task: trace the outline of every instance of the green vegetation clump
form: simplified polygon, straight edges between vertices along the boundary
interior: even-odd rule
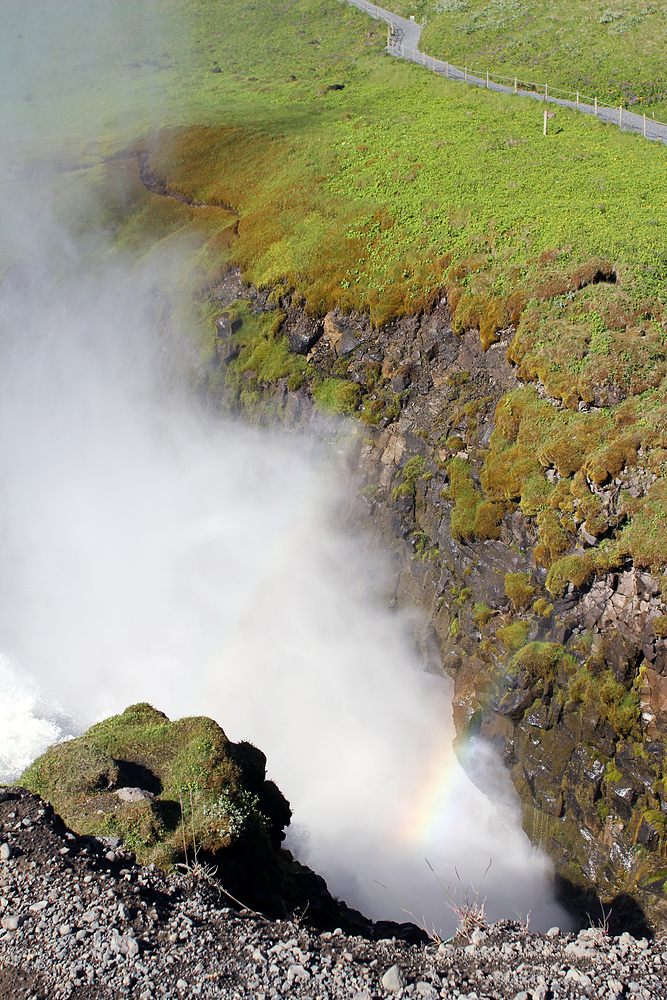
[[[556,677],[561,666],[565,666],[568,671],[572,671],[576,666],[576,661],[559,643],[533,641],[523,646],[512,658],[509,665],[511,670],[515,672],[525,671],[533,681],[538,679],[551,680]]]
[[[653,626],[654,634],[659,638],[663,638],[667,637],[667,616],[663,615],[658,615],[653,621]]]
[[[623,778],[623,776],[621,772],[613,761],[607,763],[605,770],[605,776],[606,780],[616,783],[621,782]]]
[[[553,610],[553,605],[548,603],[545,598],[541,597],[533,604],[533,611],[541,617],[549,618]]]
[[[597,676],[592,675],[584,665],[577,670],[569,683],[569,697],[572,702],[593,703],[598,709],[603,719],[609,723],[617,734],[624,736],[638,735],[640,731],[641,708],[638,694],[635,689],[628,690],[614,678],[613,674],[609,669]]]
[[[591,556],[586,555],[571,555],[560,559],[551,566],[547,575],[546,586],[552,595],[561,596],[570,584],[579,587],[587,583],[595,572],[595,562]]]
[[[417,455],[408,460],[402,470],[402,482],[394,488],[392,495],[396,499],[400,497],[407,497],[414,498],[416,491],[416,484],[425,464],[425,457]]]
[[[532,601],[535,591],[534,586],[529,582],[530,578],[529,574],[508,572],[505,576],[505,592],[512,602],[515,612],[526,606]]]
[[[348,415],[353,413],[359,406],[361,399],[361,392],[357,384],[342,379],[330,378],[313,385],[313,395],[319,409],[332,414],[341,415]]]
[[[496,636],[506,651],[512,653],[524,646],[530,631],[530,624],[521,620],[502,627],[497,630]]]
[[[475,603],[473,610],[473,618],[480,631],[484,629],[489,620],[493,617],[496,612],[483,603]]]
[[[475,488],[469,473],[470,465],[467,461],[454,457],[446,464],[450,482],[450,496],[455,504],[451,514],[450,530],[453,538],[461,540],[496,538],[500,537],[500,526],[505,510],[501,504],[489,502],[484,495]]]
[[[82,736],[49,748],[22,775],[21,784],[50,801],[68,825],[81,834],[122,836],[125,846],[135,852],[141,864],[156,861],[163,866],[173,865],[182,855],[184,837],[192,848],[194,836],[199,850],[212,854],[228,847],[242,835],[266,833],[266,822],[260,811],[258,800],[246,790],[237,752],[218,725],[209,718],[187,718],[173,722],[144,702],[91,727]],[[121,801],[115,791],[125,786],[141,787],[152,794],[136,802]],[[186,814],[181,814],[181,800]]]

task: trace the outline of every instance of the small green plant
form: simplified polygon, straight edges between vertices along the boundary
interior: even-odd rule
[[[533,605],[533,611],[541,617],[548,618],[550,617],[553,610],[553,605],[548,603],[546,599],[540,596]]]
[[[485,603],[475,603],[473,610],[473,619],[478,628],[482,631],[488,622],[497,612],[493,609],[489,608]]]
[[[605,773],[606,780],[615,783],[621,782],[623,777],[621,772],[613,761],[609,761],[606,766]]]
[[[464,587],[459,590],[457,595],[454,600],[457,606],[461,607],[471,599],[473,595],[472,589],[468,587]]]
[[[231,838],[232,842],[251,830],[267,831],[267,822],[259,807],[259,801],[256,795],[242,789],[233,795],[224,792],[220,794],[216,800],[207,804],[204,809],[205,816],[223,825]]]
[[[416,484],[425,464],[425,457],[417,455],[408,460],[402,470],[402,482],[392,490],[392,498],[407,497],[414,498],[416,491]]]

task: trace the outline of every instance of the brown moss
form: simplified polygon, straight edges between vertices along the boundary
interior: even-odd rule
[[[586,462],[584,468],[589,479],[597,485],[601,485],[609,479],[618,475],[626,465],[630,466],[636,463],[637,452],[640,442],[640,436],[636,433],[625,433],[616,437],[598,449]]]
[[[546,479],[542,474],[536,474],[525,480],[520,495],[520,506],[523,513],[528,516],[533,516],[539,513],[547,504],[551,505],[551,499],[555,494],[554,488]]]
[[[621,555],[630,555],[637,566],[657,569],[667,565],[667,479],[661,478],[656,481],[645,496],[636,500],[629,498],[625,505],[625,511],[632,521],[623,528],[618,538],[618,550]]]
[[[561,477],[568,478],[581,468],[588,454],[600,445],[601,436],[608,424],[608,419],[601,414],[577,414],[571,419],[554,420],[552,426],[550,435],[543,443],[538,453],[539,460],[545,466],[554,465]]]
[[[476,490],[469,473],[470,464],[455,457],[446,464],[450,481],[450,495],[455,503],[450,520],[450,530],[453,538],[457,540],[486,539],[500,537],[500,525],[505,512],[502,505],[490,502],[483,494]]]
[[[543,547],[540,551],[542,565],[548,566],[567,550],[569,546],[568,539],[557,514],[549,508],[540,511],[537,516],[537,521],[540,545]]]
[[[509,316],[509,322],[516,328],[520,321],[522,314],[527,302],[527,298],[524,292],[518,289],[516,289],[507,296],[505,303],[506,309]]]
[[[510,317],[506,305],[499,296],[490,296],[484,302],[479,330],[482,345],[484,352],[498,340],[498,332],[509,325]]]
[[[667,637],[667,616],[663,615],[658,615],[653,621],[653,626],[654,634],[659,638],[663,638]]]
[[[580,289],[597,281],[602,281],[615,282],[615,272],[613,266],[609,261],[593,259],[578,266],[572,273],[570,279],[570,286],[574,289]]]

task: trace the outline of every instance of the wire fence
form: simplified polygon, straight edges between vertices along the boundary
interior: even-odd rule
[[[492,71],[466,67],[462,68],[444,60],[434,58],[420,51],[418,45],[421,27],[412,20],[408,20],[365,0],[344,0],[377,19],[385,21],[388,25],[387,51],[391,54],[423,66],[449,79],[505,94],[522,96],[568,108],[586,114],[592,114],[603,122],[615,124],[623,130],[640,134],[647,139],[667,144],[667,123],[655,119],[654,115],[639,114],[621,106],[614,107],[594,97],[549,86],[548,84],[521,80],[517,77],[505,77]]]

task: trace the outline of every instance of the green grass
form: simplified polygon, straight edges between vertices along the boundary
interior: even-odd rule
[[[420,43],[423,51],[463,67],[474,68],[483,73],[488,69],[511,79],[516,76],[523,80],[581,92],[613,104],[656,106],[667,98],[667,74],[664,57],[667,40],[667,17],[663,5],[634,0],[620,4],[614,0],[607,5],[579,0],[565,0],[558,4],[525,0],[387,0],[385,7],[406,17],[413,13],[424,28]],[[667,118],[667,105],[661,104],[658,117]]]
[[[12,155],[45,158],[56,157],[94,168],[106,156],[127,146],[152,148],[152,168],[176,189],[199,199],[233,206],[241,216],[238,237],[226,251],[254,281],[266,285],[283,280],[302,291],[312,311],[323,312],[335,302],[369,308],[377,321],[419,307],[442,280],[443,264],[477,253],[485,255],[491,291],[502,293],[516,280],[515,270],[533,273],[540,251],[558,249],[564,266],[596,254],[624,262],[642,294],[664,295],[667,258],[663,233],[667,216],[664,184],[665,150],[573,113],[561,112],[548,138],[541,136],[541,108],[462,87],[382,55],[384,28],[336,0],[297,0],[277,13],[269,2],[241,8],[230,2],[156,0],[140,24],[135,5],[119,5],[99,20],[105,39],[130,38],[126,54],[119,42],[88,41],[79,22],[81,5],[70,1],[57,25],[45,14],[33,49],[46,60],[34,78],[17,81]],[[22,4],[9,4],[0,15],[8,39],[21,24]],[[80,57],[70,77],[62,67],[68,56]],[[345,91],[328,92],[327,85],[344,81]],[[34,2],[35,15],[49,6]],[[42,35],[48,26],[52,50]]]

